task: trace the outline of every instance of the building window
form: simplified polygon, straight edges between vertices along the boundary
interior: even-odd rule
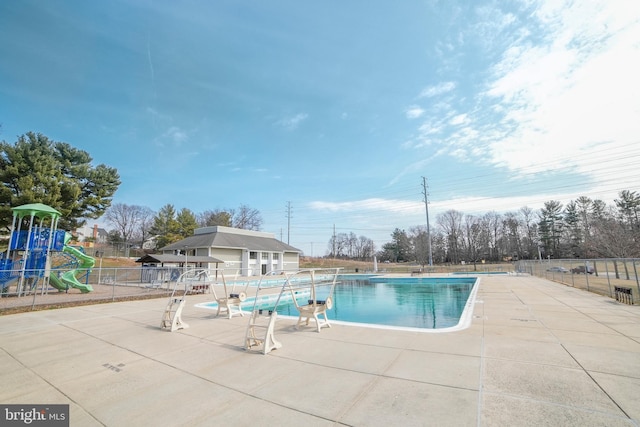
[[[280,258],[279,253],[273,253],[273,260],[279,260]]]
[[[256,260],[257,258],[257,252],[250,252],[249,257],[251,259]]]
[[[261,258],[263,259],[261,260],[268,260],[269,258],[269,254],[265,252],[262,252]]]

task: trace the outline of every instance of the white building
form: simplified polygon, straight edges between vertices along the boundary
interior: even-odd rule
[[[194,235],[161,248],[162,254],[184,254],[188,256],[201,256],[212,257],[222,261],[218,268],[224,268],[226,274],[238,274],[244,276],[255,276],[272,272],[285,270],[290,271],[299,269],[299,256],[302,251],[276,239],[275,234],[220,226],[213,226],[195,229]],[[208,268],[216,268],[216,264],[211,264]]]

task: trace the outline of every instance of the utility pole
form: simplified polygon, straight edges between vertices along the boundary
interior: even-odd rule
[[[430,228],[429,220],[428,201],[428,194],[427,187],[428,189],[426,178],[422,177],[423,192],[426,212],[427,234],[428,256],[429,262],[429,266],[433,266],[432,253],[431,241]]]
[[[332,247],[333,257],[335,260],[336,256],[336,240],[335,223],[333,226],[333,232]]]
[[[286,214],[287,218],[287,244],[290,244],[290,231],[291,211],[291,203],[289,200],[287,203],[287,210]]]

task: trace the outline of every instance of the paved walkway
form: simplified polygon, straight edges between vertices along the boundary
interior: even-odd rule
[[[158,329],[167,300],[124,302],[0,316],[0,403],[41,404],[70,403],[71,426],[203,426],[223,424],[230,426],[320,426],[343,425],[366,426],[508,426],[573,425],[640,426],[640,307],[620,304],[610,299],[533,277],[523,276],[482,276],[471,327],[463,331],[441,334],[390,331],[339,325],[318,333],[311,327],[296,332],[290,319],[279,319],[276,333],[284,347],[265,356],[241,349],[248,318],[213,318],[212,312],[192,306],[211,297],[189,296],[183,318],[191,327],[171,333]]]

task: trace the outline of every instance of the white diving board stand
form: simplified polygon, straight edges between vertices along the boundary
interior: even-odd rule
[[[239,316],[244,317],[244,313],[242,309],[241,304],[247,299],[247,291],[250,284],[249,280],[247,280],[246,284],[242,290],[236,290],[237,283],[235,279],[230,290],[223,275],[221,275],[224,294],[224,296],[218,296],[214,287],[210,288],[217,303],[217,311],[216,316],[225,313],[230,320],[234,316]]]
[[[187,323],[182,320],[182,312],[186,302],[186,295],[194,292],[201,293],[207,290],[212,290],[215,282],[211,277],[210,270],[199,269],[195,270],[189,270],[180,275],[175,284],[172,294],[164,311],[161,323],[161,329],[171,332],[190,327]]]
[[[244,345],[246,350],[250,350],[254,347],[262,347],[261,352],[265,355],[271,351],[282,347],[281,343],[275,339],[274,329],[277,316],[277,312],[273,311],[265,317],[262,313],[262,310],[253,310],[250,316],[249,325],[246,332],[245,341]]]
[[[189,325],[182,321],[181,314],[184,307],[186,301],[184,297],[180,298],[171,298],[164,312],[161,324],[161,329],[173,332],[181,329],[185,329],[189,327]]]
[[[285,280],[279,291],[276,301],[272,308],[260,308],[260,296],[266,294],[269,289],[274,294],[274,287],[261,280],[266,277],[274,278],[275,273],[261,278],[256,293],[254,304],[245,335],[244,346],[245,350],[253,350],[256,346],[265,355],[273,350],[281,348],[282,344],[275,338],[275,324],[278,317],[277,307],[281,301],[283,294],[289,293],[299,313],[296,329],[298,329],[305,318],[307,326],[311,318],[315,319],[317,332],[320,332],[321,328],[331,326],[326,316],[326,311],[332,308],[332,302],[333,294],[340,268],[331,269],[308,269],[284,274]],[[322,297],[318,297],[319,293],[323,293]],[[318,317],[323,315],[324,319]]]

